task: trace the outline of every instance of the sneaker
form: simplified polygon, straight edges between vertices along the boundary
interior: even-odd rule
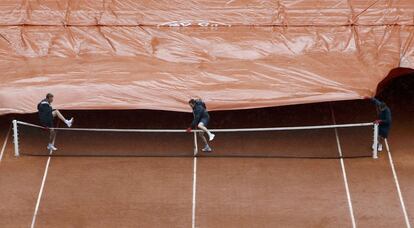
[[[383,146],[380,142],[380,144],[378,144],[378,150],[380,153],[383,149]]]
[[[384,149],[383,148],[382,144],[378,143],[377,147],[377,151],[380,152]],[[373,146],[372,144],[372,150],[376,149],[375,148],[374,144]]]
[[[56,151],[57,149],[54,145],[50,144],[49,144],[47,148],[49,150]]]
[[[73,117],[70,119],[65,121],[65,124],[70,128],[72,126],[74,118]]]
[[[215,134],[210,134],[209,137],[209,141],[211,141],[215,138]]]
[[[201,150],[204,152],[208,152],[207,153],[212,151],[212,149],[208,146],[207,146]]]

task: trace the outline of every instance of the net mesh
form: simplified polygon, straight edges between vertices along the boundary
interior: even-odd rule
[[[15,132],[17,141],[16,154],[20,155],[59,156],[120,156],[183,157],[200,156],[223,157],[270,157],[293,158],[341,158],[368,157],[373,156],[374,128],[372,123],[364,123],[341,125],[330,125],[295,127],[269,128],[219,129],[211,130],[216,134],[216,138],[208,144],[214,150],[210,153],[206,153],[201,150],[205,145],[201,137],[204,133],[197,131],[188,134],[183,130],[120,129],[96,129],[74,128],[54,128],[56,135],[53,143],[59,150],[51,152],[47,148],[49,140],[50,130],[39,126],[23,122],[16,121]]]

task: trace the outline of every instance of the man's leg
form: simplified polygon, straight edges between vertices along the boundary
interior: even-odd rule
[[[380,153],[383,149],[383,144],[385,141],[383,137],[381,136],[379,136],[378,145],[378,150]]]
[[[49,139],[49,144],[53,144],[53,141],[56,135],[56,133],[54,129],[52,129],[50,130]]]
[[[49,143],[47,149],[52,150],[57,150],[57,148],[52,144],[54,144],[54,140],[56,135],[56,131],[53,129],[50,130],[49,139]]]
[[[61,120],[69,127],[71,127],[73,120],[73,118],[72,118],[69,120],[68,120],[61,114],[59,110],[55,110],[52,112],[53,116],[53,117],[57,117],[56,116]]]
[[[204,132],[199,132],[198,135],[202,140],[205,146],[202,150],[202,151],[206,152],[210,152],[211,150],[211,149],[208,144],[208,142],[205,136],[204,137]]]
[[[199,128],[208,134],[210,142],[211,141],[214,139],[215,135],[210,132],[204,125],[205,124],[201,122],[198,124],[198,128]]]
[[[55,110],[52,112],[53,116],[53,117],[57,117],[61,120],[65,122],[66,121],[65,117],[61,114],[59,110]]]

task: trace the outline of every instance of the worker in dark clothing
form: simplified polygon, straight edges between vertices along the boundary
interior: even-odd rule
[[[210,118],[205,103],[200,99],[192,99],[188,102],[193,111],[194,118],[191,124],[191,125],[187,130],[187,132],[191,132],[191,130],[196,128],[197,127],[203,131],[199,133],[199,137],[202,139],[205,144],[205,147],[201,150],[204,152],[211,152],[211,149],[206,138],[204,134],[207,133],[210,142],[214,139],[215,135],[210,132],[207,128]]]
[[[52,108],[51,104],[53,101],[54,96],[50,93],[46,94],[46,98],[41,101],[37,106],[39,118],[41,125],[50,131],[49,139],[49,143],[47,147],[48,150],[57,150],[57,149],[53,144],[53,140],[56,134],[55,130],[53,128],[53,121],[55,117],[57,117],[61,120],[69,127],[71,127],[73,123],[73,118],[72,118],[68,120],[61,114],[59,110],[55,109]]]
[[[386,105],[386,103],[379,100],[375,98],[371,98],[372,102],[376,105],[378,115],[378,119],[374,122],[379,125],[379,134],[378,151],[382,151],[383,150],[383,146],[382,142],[384,142],[388,137],[391,126],[392,121],[392,117],[390,108]]]

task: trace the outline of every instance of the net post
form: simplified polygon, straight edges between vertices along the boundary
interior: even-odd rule
[[[374,123],[374,127],[373,144],[373,159],[377,159],[378,157],[378,141],[379,125],[378,123]]]
[[[13,128],[13,135],[14,139],[13,137],[14,147],[14,154],[17,158],[20,154],[19,152],[18,135],[17,120],[13,120],[12,122]]]
[[[197,132],[195,131],[193,131],[194,135],[193,133],[194,137],[194,150],[193,155],[196,156],[198,152],[198,147],[197,136]]]

